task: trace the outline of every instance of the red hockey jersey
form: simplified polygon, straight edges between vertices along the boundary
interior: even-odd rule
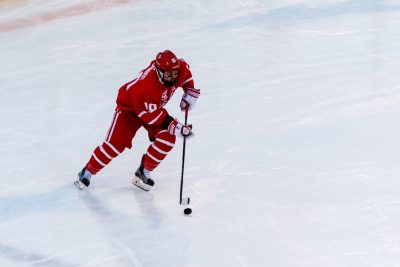
[[[123,85],[119,90],[117,100],[117,109],[123,111],[132,111],[136,113],[138,117],[142,119],[146,123],[150,125],[160,125],[168,114],[168,113],[163,107],[170,99],[176,90],[180,87],[186,92],[190,88],[194,88],[194,83],[189,66],[182,58],[180,61],[180,74],[174,86],[168,87],[161,83],[158,77],[156,70],[155,61],[152,61],[149,66],[140,72],[137,78]]]

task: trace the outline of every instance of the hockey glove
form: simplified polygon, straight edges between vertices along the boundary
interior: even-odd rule
[[[188,137],[193,137],[194,135],[192,131],[192,125],[190,124],[186,126],[185,126],[175,119],[169,125],[167,129],[169,133],[180,137],[185,137],[190,138]]]
[[[185,110],[186,106],[188,106],[188,111],[192,110],[200,94],[200,89],[189,88],[184,94],[180,103],[180,107],[182,111]]]

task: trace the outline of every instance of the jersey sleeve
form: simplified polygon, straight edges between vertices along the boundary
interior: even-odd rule
[[[146,95],[141,95],[143,96],[136,97],[135,100],[135,110],[138,117],[144,122],[149,125],[161,125],[168,113],[166,110],[157,103],[150,98],[151,97],[146,97]]]
[[[164,108],[160,108],[153,111],[148,111],[144,110],[138,114],[138,117],[147,124],[152,125],[161,125],[165,118],[168,114],[166,110]]]
[[[190,68],[189,64],[187,64],[182,58],[181,61],[181,69],[183,78],[181,84],[178,86],[181,87],[186,92],[188,89],[195,88],[194,86],[194,82]]]

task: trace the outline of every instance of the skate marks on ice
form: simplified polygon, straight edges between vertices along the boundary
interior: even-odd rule
[[[41,14],[32,15],[28,17],[0,23],[0,33],[4,32],[8,32],[12,31],[41,25],[50,22],[68,18],[73,17],[80,16],[104,10],[125,4],[133,3],[137,0],[112,0],[108,1],[100,0],[92,1],[86,2],[82,4],[78,4],[56,10],[49,11]]]
[[[113,210],[107,207],[98,197],[94,195],[89,191],[78,191],[79,197],[84,203],[88,209],[90,213],[103,230],[103,236],[118,249],[115,252],[119,254],[122,253],[124,254],[125,258],[127,258],[132,266],[143,266],[135,253],[129,246],[124,239],[132,232],[132,229],[129,229],[128,225],[134,225],[128,217],[123,214],[120,214]],[[118,228],[113,227],[118,224]]]
[[[105,239],[109,246],[114,247],[114,256],[119,254],[119,261],[125,261],[129,261],[130,266],[159,266],[152,261],[151,253],[158,253],[163,255],[162,248],[158,248],[157,243],[163,246],[158,231],[160,224],[161,217],[157,208],[152,201],[152,195],[147,192],[143,192],[131,186],[126,186],[97,195],[93,192],[87,191],[78,191],[79,197],[87,208],[92,218],[100,229],[101,236]]]
[[[36,231],[40,234],[38,238],[46,239],[50,232],[42,233],[43,229],[34,222],[28,225],[30,216],[35,214],[44,215],[42,218],[52,217],[52,214],[58,210],[68,208],[71,204],[71,195],[67,195],[70,190],[70,186],[66,185],[41,193],[20,195],[17,197],[4,197],[0,198],[0,219],[2,227],[0,249],[0,265],[4,267],[3,262],[19,264],[18,266],[29,266],[33,265],[61,267],[74,267],[76,265],[58,257],[54,254],[54,250],[50,253],[46,253],[46,250],[34,240],[29,239]],[[20,235],[27,239],[20,241]],[[55,233],[54,238],[62,238]],[[52,231],[47,226],[45,231]],[[47,206],[42,204],[47,202]]]
[[[32,214],[41,213],[49,213],[54,210],[60,209],[62,207],[70,206],[71,195],[68,195],[68,191],[70,191],[71,185],[65,185],[49,191],[40,193],[32,194],[26,194],[22,197],[23,196],[11,197],[4,197],[0,198],[0,218],[2,222],[3,222]],[[43,205],[43,203],[51,204],[49,205]]]
[[[75,265],[69,263],[56,260],[53,256],[48,256],[31,252],[24,251],[11,246],[0,244],[0,258],[2,258],[14,262],[22,264],[25,266],[28,265],[33,265],[55,267],[74,267]]]
[[[372,13],[383,13],[396,11],[400,11],[400,5],[392,0],[392,2],[386,1],[373,1],[351,0],[349,1],[336,1],[339,3],[324,3],[320,5],[316,5],[311,8],[309,6],[298,4],[282,5],[282,6],[270,9],[269,8],[253,13],[251,13],[245,16],[239,16],[216,22],[213,27],[240,27],[243,25],[257,25],[261,22],[263,22],[267,25],[272,21],[276,22],[283,21],[285,22],[290,21],[305,21],[330,18],[346,15],[356,15]]]
[[[152,235],[151,229],[158,229],[160,217],[157,213],[157,209],[151,205],[151,196],[144,192],[133,192],[137,199],[132,198],[132,191],[137,189],[129,185],[125,188],[96,195],[88,190],[80,191],[68,182],[63,186],[44,192],[24,196],[0,198],[0,217],[3,229],[10,227],[10,233],[3,232],[1,236],[0,249],[0,266],[4,262],[12,262],[23,265],[33,265],[61,267],[71,267],[84,262],[88,266],[106,266],[110,263],[119,266],[133,266],[138,267],[145,266],[150,256],[143,253],[143,249],[139,251],[139,257],[144,258],[143,263],[137,257],[136,249],[154,247],[157,252],[157,244],[160,236],[156,234],[157,240],[147,237]],[[59,245],[51,240],[50,236],[56,240],[68,240],[72,238],[73,245],[66,250],[59,250]],[[29,227],[24,221],[31,216],[38,216],[46,221],[48,225],[38,222]],[[69,218],[67,213],[77,209],[82,210],[79,206],[83,207],[83,213],[65,220],[61,217]],[[79,254],[81,250],[87,251],[69,263],[66,256]],[[116,204],[122,208],[111,206],[108,201],[120,200],[122,194],[122,202]],[[36,244],[35,235],[41,238],[40,244],[31,249],[31,244]],[[128,202],[141,202],[142,211],[136,205],[132,206]],[[53,249],[48,250],[43,244],[50,243]],[[25,241],[20,244],[22,235]],[[30,230],[32,226],[38,233]],[[142,213],[147,215],[144,221]],[[11,230],[16,225],[19,229]],[[63,232],[56,231],[63,228]],[[45,231],[42,235],[40,231]]]

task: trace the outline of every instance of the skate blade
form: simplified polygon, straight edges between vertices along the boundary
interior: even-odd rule
[[[77,188],[80,190],[83,190],[86,186],[78,180],[77,180],[73,182],[75,183],[74,184],[76,187]]]
[[[145,191],[150,191],[152,187],[152,186],[149,185],[144,183],[142,180],[137,177],[134,177],[132,180],[132,184],[137,187]]]

